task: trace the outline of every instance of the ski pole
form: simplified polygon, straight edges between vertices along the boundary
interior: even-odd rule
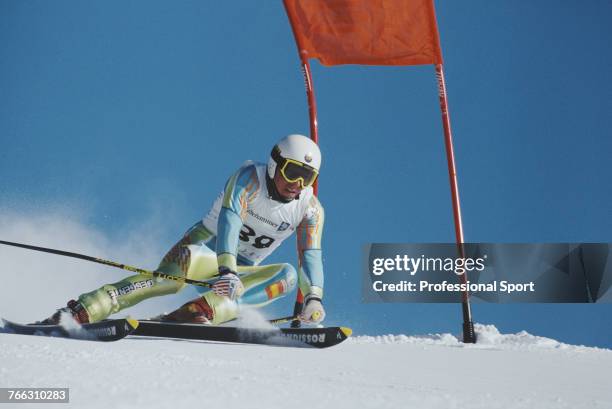
[[[294,316],[289,316],[273,319],[268,321],[272,324],[280,324],[290,322],[295,320],[299,320],[297,315],[292,315]],[[319,313],[315,313],[314,315],[313,313],[313,319],[318,319],[319,315]]]
[[[272,324],[281,324],[289,322],[294,320],[298,318],[295,316],[285,316],[287,317],[283,317],[269,320],[268,322]]]
[[[28,249],[38,251],[59,255],[80,259],[118,268],[129,271],[148,276],[177,281],[201,287],[211,288],[212,284],[205,281],[194,280],[187,278],[170,275],[156,271],[152,271],[124,264],[77,253],[30,245],[0,240],[0,244]]]

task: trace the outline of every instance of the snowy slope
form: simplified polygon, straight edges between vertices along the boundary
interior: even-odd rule
[[[609,379],[612,362],[612,350],[565,345],[553,340],[522,333],[502,336],[494,326],[477,326],[481,342],[467,347],[450,334],[417,337],[401,336],[356,337],[334,348],[323,350],[207,343],[202,342],[132,338],[113,343],[101,343],[50,338],[22,336],[0,333],[0,387],[70,387],[71,404],[56,407],[69,408],[223,408],[373,408],[612,408],[612,390]]]

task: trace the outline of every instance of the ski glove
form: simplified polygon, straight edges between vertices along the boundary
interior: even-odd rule
[[[234,300],[242,296],[244,292],[244,286],[237,274],[237,273],[231,270],[226,267],[219,267],[219,273],[220,277],[212,286],[212,291],[216,294],[220,296],[224,296]]]
[[[325,317],[325,312],[320,298],[315,296],[306,296],[303,307],[302,312],[298,317],[301,321],[308,323],[312,323],[317,324],[321,322]]]

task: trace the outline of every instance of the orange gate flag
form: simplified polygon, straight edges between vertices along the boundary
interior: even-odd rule
[[[323,65],[330,66],[344,64],[379,65],[407,65],[442,64],[442,58],[433,0],[283,0],[292,26],[302,59],[318,59]]]

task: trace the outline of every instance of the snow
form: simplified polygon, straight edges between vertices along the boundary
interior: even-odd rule
[[[398,408],[612,408],[612,392],[607,379],[612,365],[612,350],[569,345],[523,332],[503,335],[493,326],[478,325],[479,344],[466,346],[449,334],[418,336],[395,335],[373,336],[357,336],[335,347],[323,350],[227,344],[131,337],[114,343],[102,343],[0,333],[0,387],[70,387],[70,404],[50,405],[65,408],[177,408],[190,407],[257,408]],[[20,404],[19,409],[31,406]]]
[[[553,339],[530,334],[524,331],[514,334],[501,334],[494,325],[475,324],[475,329],[478,335],[478,341],[477,345],[470,345],[471,348],[486,349],[527,350],[558,349],[577,351],[587,351],[591,350],[610,351],[594,347],[576,346],[563,343]],[[466,347],[457,337],[450,334],[434,334],[422,336],[391,335],[367,336],[359,336],[353,337],[347,342],[361,344],[371,343],[384,344],[394,343],[407,344],[436,345],[457,346]]]

